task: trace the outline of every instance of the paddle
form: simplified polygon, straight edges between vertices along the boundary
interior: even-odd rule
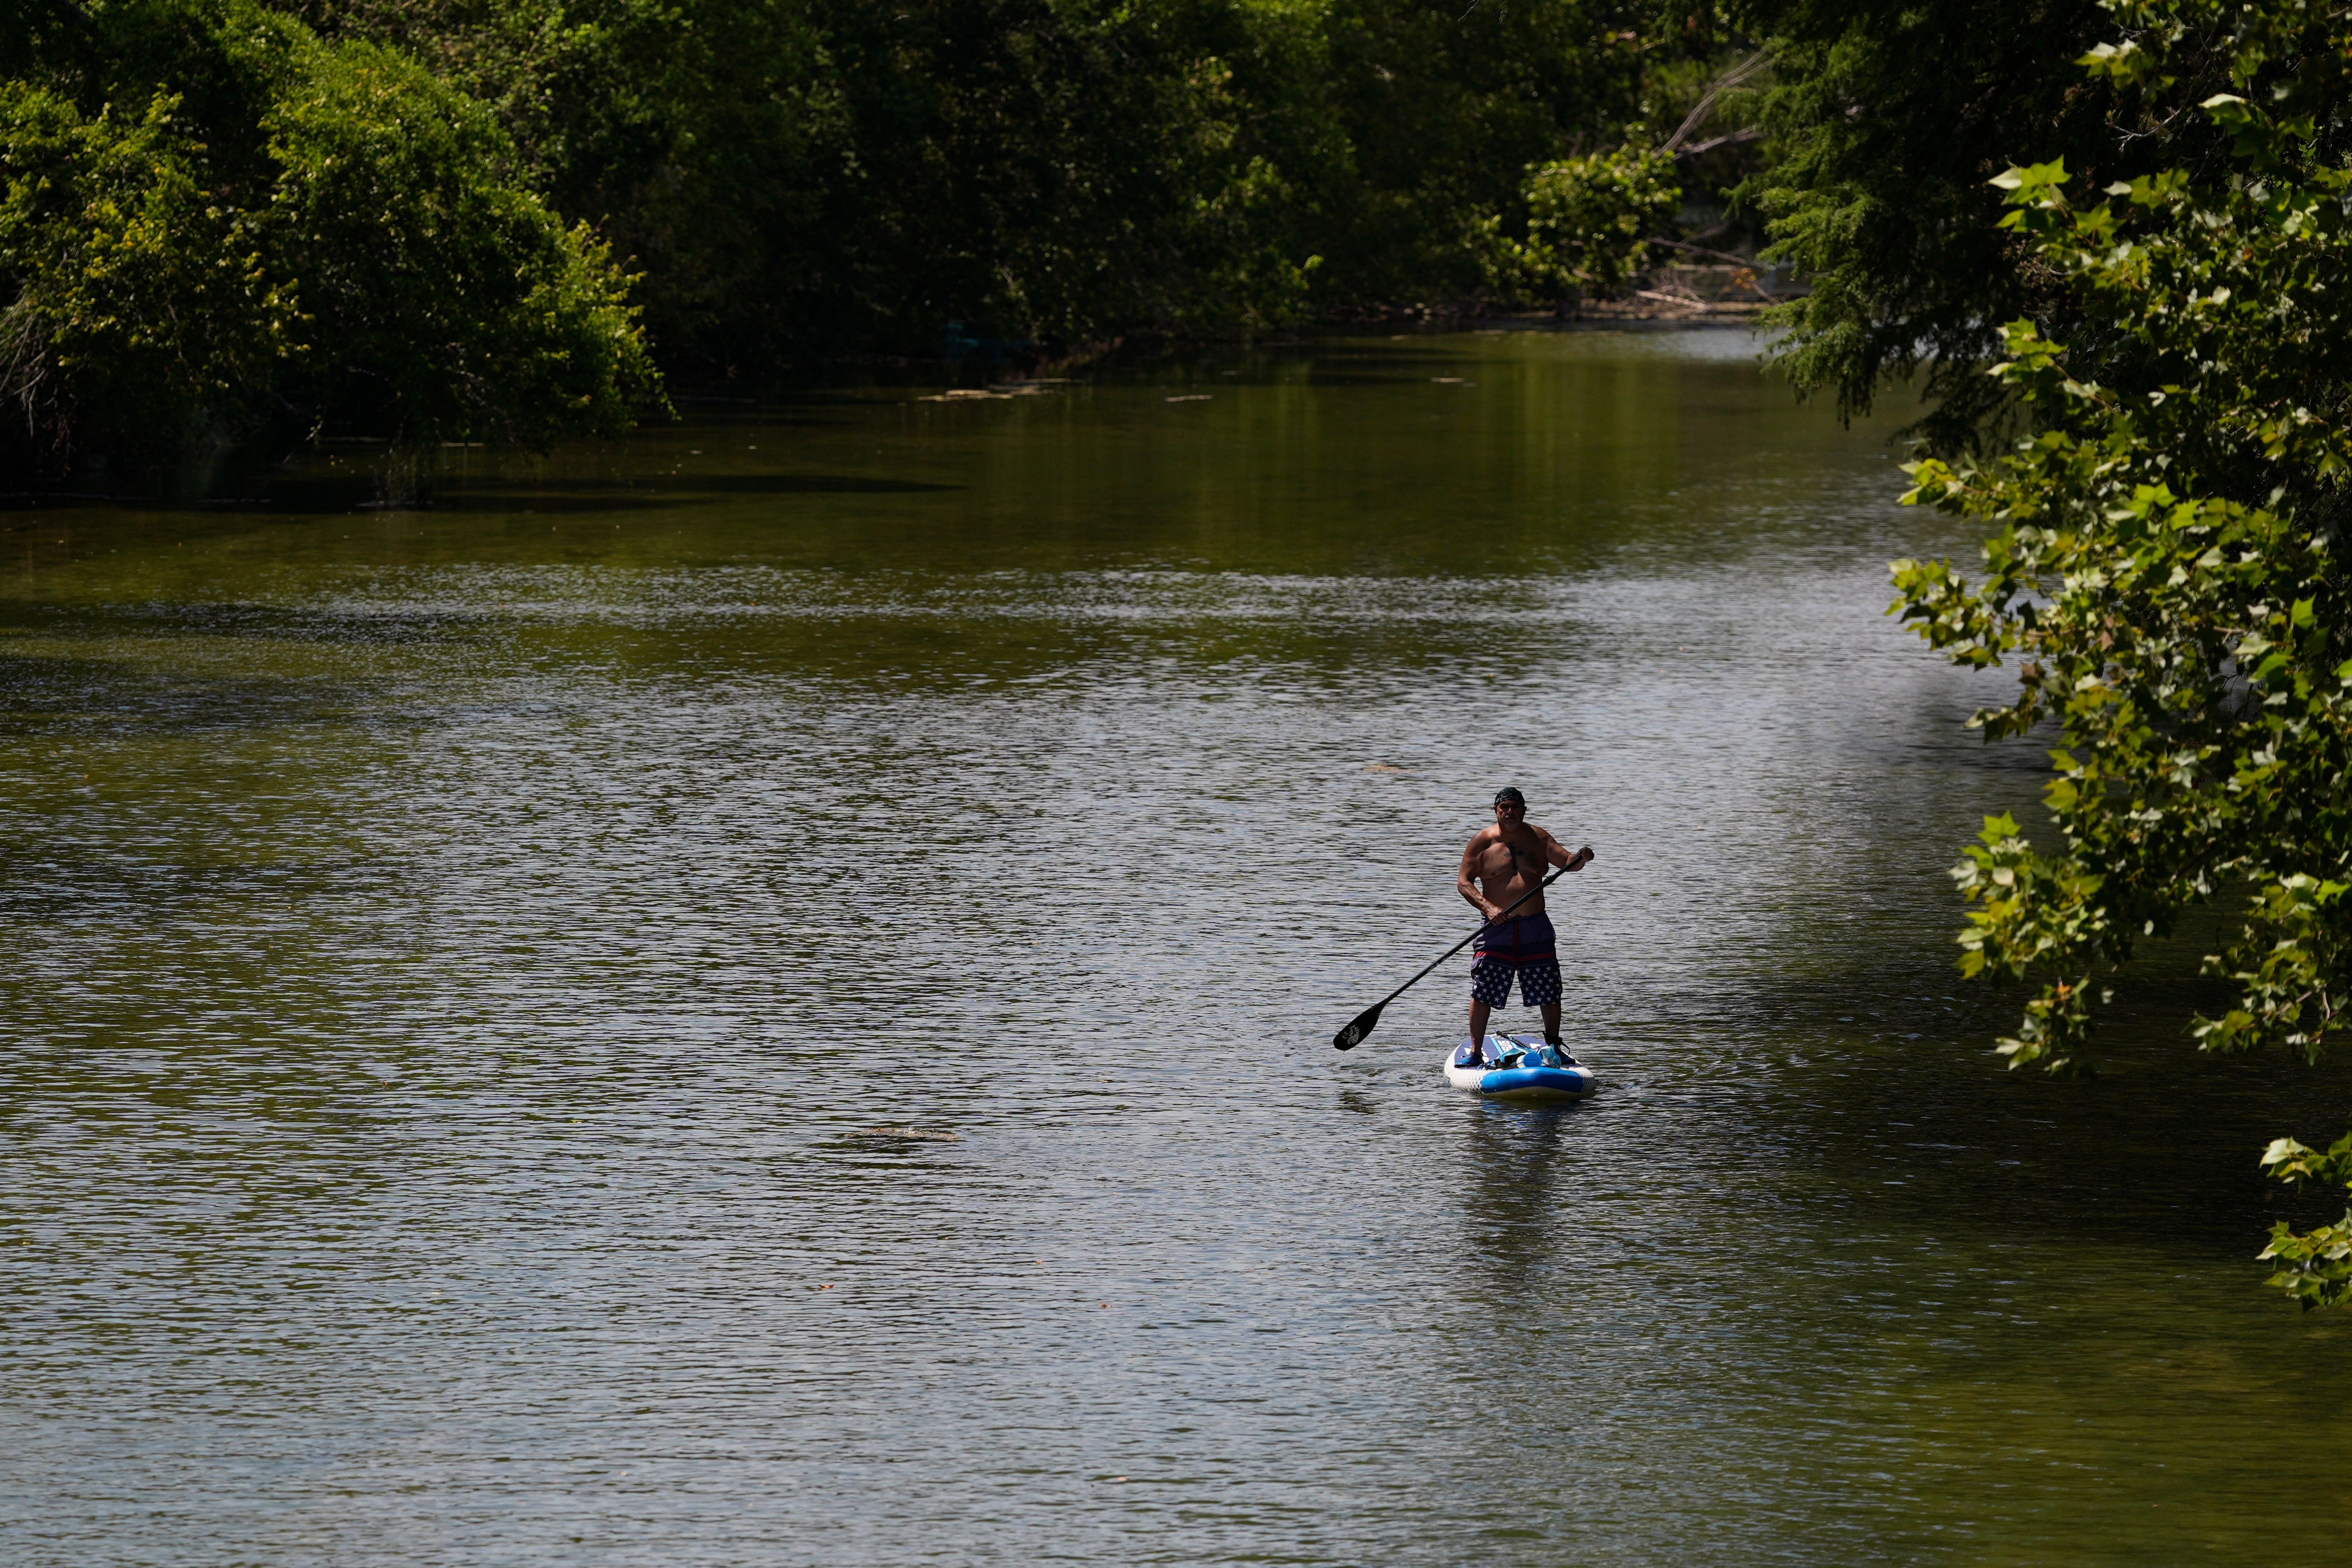
[[[1383,999],[1364,1011],[1335,1036],[1333,1043],[1337,1050],[1347,1051],[1358,1045],[1375,1028],[1386,1005],[1488,929],[1492,921],[1482,921],[1481,925]],[[1498,921],[1570,871],[1590,862],[1591,856],[1589,846],[1573,858],[1570,865],[1558,869],[1501,911],[1494,920]]]

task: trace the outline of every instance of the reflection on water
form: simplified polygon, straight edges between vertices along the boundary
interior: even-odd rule
[[[344,455],[272,479],[267,507],[152,515],[100,507],[0,513],[0,935],[5,1538],[37,1563],[1219,1561],[1667,1563],[2330,1561],[2342,1525],[2343,1330],[2268,1299],[2249,1259],[2272,1213],[2252,1157],[2272,1133],[2332,1134],[2352,1101],[2344,1077],[2198,1060],[2176,1037],[2196,983],[2168,974],[2118,1026],[2119,1070],[2086,1084],[2000,1075],[1983,1049],[2010,1004],[1955,985],[1944,866],[1978,812],[2031,803],[2033,758],[1979,749],[1956,725],[1978,695],[1879,618],[1886,557],[1966,546],[1940,519],[1901,511],[1884,428],[1845,431],[1757,374],[1744,337],[1518,334],[1354,341],[1098,379],[1020,401],[930,404],[876,390],[713,418],[533,464],[454,452],[428,511],[321,510],[365,464]],[[1330,1031],[1461,932],[1452,867],[1500,781],[1601,861],[1558,897],[1573,1047],[1603,1075],[1594,1100],[1558,1111],[1472,1103],[1439,1077],[1467,990],[1456,960],[1342,1058]]]

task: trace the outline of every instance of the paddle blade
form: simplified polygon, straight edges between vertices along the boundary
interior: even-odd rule
[[[1351,1049],[1369,1035],[1378,1023],[1385,1003],[1374,1005],[1360,1015],[1335,1036],[1333,1043],[1337,1049],[1343,1051]]]

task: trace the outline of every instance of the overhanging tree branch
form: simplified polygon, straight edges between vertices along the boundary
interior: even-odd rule
[[[1722,94],[1748,79],[1769,63],[1769,52],[1760,49],[1732,68],[1710,85],[1676,130],[1659,149],[1660,153],[1674,153],[1704,120]],[[1720,144],[1719,141],[1706,145]]]
[[[1677,160],[1696,157],[1724,147],[1756,142],[1763,138],[1764,132],[1760,128],[1749,127],[1718,136],[1675,151],[1674,155]]]

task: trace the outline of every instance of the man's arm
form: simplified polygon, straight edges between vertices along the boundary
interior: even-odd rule
[[[1492,829],[1486,829],[1474,837],[1464,852],[1457,878],[1457,889],[1465,900],[1480,910],[1485,918],[1492,921],[1499,912],[1498,909],[1483,897],[1476,886],[1477,858],[1479,850]]]
[[[1571,871],[1579,869],[1593,858],[1591,849],[1587,847],[1570,855],[1548,830],[1538,827],[1535,829],[1544,842],[1546,859],[1550,865]]]

